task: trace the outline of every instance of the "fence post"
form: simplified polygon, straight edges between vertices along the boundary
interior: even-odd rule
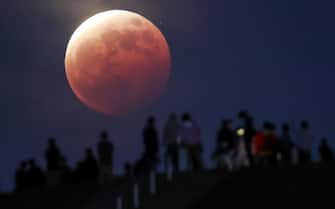
[[[135,209],[138,208],[139,208],[139,186],[137,182],[133,185],[133,205]]]
[[[156,194],[156,186],[157,188],[156,181],[156,174],[154,168],[152,171],[151,169],[150,176],[150,184],[149,182],[150,186],[149,184],[150,189],[150,193],[153,195]]]
[[[172,167],[171,163],[168,164],[167,173],[167,179],[170,183],[172,181],[174,170],[173,165]]]
[[[116,203],[116,209],[123,209],[123,207],[122,196],[120,195],[118,195]]]

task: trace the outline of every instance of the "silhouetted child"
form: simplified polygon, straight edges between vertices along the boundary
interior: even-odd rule
[[[40,167],[38,166],[37,165],[33,159],[32,159],[28,162],[29,165],[29,169],[27,173],[28,183],[29,181],[29,187],[32,188],[38,188],[44,185],[45,181],[45,177],[44,173]]]
[[[152,168],[154,168],[158,162],[158,157],[159,147],[158,136],[157,131],[155,125],[155,118],[151,116],[150,116],[147,121],[146,127],[144,128],[143,133],[144,152],[144,158],[146,158],[150,163]]]
[[[98,177],[99,173],[98,163],[93,153],[92,149],[88,148],[86,149],[86,153],[84,161],[82,162],[83,170],[84,174],[83,175],[85,180],[90,181],[96,181]]]
[[[61,158],[62,157],[59,149],[57,146],[54,138],[49,138],[48,143],[48,147],[45,154],[47,162],[47,167],[49,171],[53,170],[57,170],[61,167],[59,166]]]
[[[71,169],[68,165],[66,161],[65,157],[62,157],[60,161],[60,166],[61,178],[61,182],[66,184],[73,183],[73,175]]]
[[[73,182],[76,183],[80,183],[85,181],[86,180],[85,177],[85,169],[84,162],[82,161],[78,161],[76,164],[76,168],[74,172],[74,177]]]
[[[143,155],[141,158],[136,160],[134,166],[134,176],[138,176],[151,169],[149,163],[146,162],[148,161]]]
[[[18,192],[22,191],[26,189],[27,189],[28,182],[27,169],[27,162],[25,161],[21,161],[19,168],[16,170],[16,174],[15,178],[16,182],[16,186],[15,191]]]
[[[321,142],[319,146],[319,151],[321,162],[328,163],[334,161],[334,155],[332,150],[328,144],[327,140],[326,138],[322,138]]]
[[[182,116],[182,121],[181,128],[180,128],[178,136],[184,148],[186,149],[188,157],[188,163],[191,170],[196,171],[197,171],[203,168],[202,161],[202,157],[201,155],[202,151],[202,147],[201,132],[199,127],[196,122],[192,119],[190,114],[185,112]]]
[[[163,143],[166,147],[166,171],[170,165],[171,164],[174,171],[177,172],[179,169],[179,144],[177,140],[178,136],[178,132],[180,128],[180,126],[177,115],[175,113],[171,113],[169,116],[168,120],[164,128],[163,135]]]

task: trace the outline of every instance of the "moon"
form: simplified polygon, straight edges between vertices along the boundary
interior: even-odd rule
[[[171,60],[170,52],[168,44],[164,36],[156,26],[143,16],[133,12],[122,10],[111,10],[94,15],[82,23],[74,32],[68,43],[65,56],[65,73],[70,86],[74,93],[79,99],[79,100],[90,108],[98,112],[114,116],[123,115],[143,108],[153,103],[162,93],[167,83],[170,76]]]

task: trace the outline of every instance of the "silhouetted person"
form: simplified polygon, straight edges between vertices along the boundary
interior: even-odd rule
[[[92,149],[88,148],[86,149],[86,153],[84,161],[82,163],[82,168],[81,168],[83,173],[84,179],[90,181],[96,181],[98,177],[99,173],[98,163],[93,153]]]
[[[181,127],[179,131],[178,137],[180,137],[180,142],[181,140],[182,144],[186,150],[188,155],[188,160],[190,168],[195,171],[202,169],[203,165],[202,164],[202,159],[201,155],[202,151],[201,132],[199,127],[196,122],[192,119],[190,114],[185,112],[182,116],[182,122]]]
[[[218,132],[217,135],[217,141],[216,150],[213,157],[215,158],[218,164],[218,167],[225,167],[231,170],[233,166],[233,157],[235,153],[236,140],[234,132],[231,126],[231,120],[223,120],[222,123],[221,127]]]
[[[240,118],[243,122],[243,127],[245,131],[244,137],[247,154],[249,159],[250,165],[253,165],[254,159],[253,161],[252,146],[252,140],[256,133],[256,131],[254,127],[252,115],[251,117],[247,111],[242,111],[238,113],[239,120]]]
[[[279,152],[281,153],[282,161],[285,164],[283,165],[288,165],[292,163],[292,154],[294,145],[290,133],[290,129],[289,125],[285,123],[282,127],[282,133],[279,139]]]
[[[132,177],[133,175],[133,169],[131,163],[128,162],[124,164],[124,173],[125,177]]]
[[[163,137],[163,142],[166,147],[166,169],[168,168],[168,164],[171,163],[172,166],[174,171],[177,172],[179,169],[179,144],[177,138],[178,140],[178,132],[180,128],[180,125],[176,113],[171,113],[169,116],[168,120],[164,128]]]
[[[152,170],[152,162],[150,162],[150,159],[147,159],[144,154],[140,159],[136,160],[133,171],[134,171],[134,176],[138,176],[150,170],[151,168]]]
[[[68,165],[66,161],[65,157],[63,157],[60,159],[60,163],[61,179],[62,183],[69,184],[67,183],[72,183],[73,181],[73,175],[71,169]]]
[[[255,163],[259,166],[263,166],[272,165],[276,163],[276,144],[277,142],[275,134],[275,125],[269,122],[265,122],[263,125],[263,131],[257,133],[255,136],[253,140],[252,149],[255,160]]]
[[[22,191],[26,189],[27,189],[28,182],[27,171],[27,163],[26,161],[22,161],[20,164],[19,168],[16,170],[16,174],[15,178],[16,182],[16,186],[15,191],[18,192]]]
[[[330,146],[329,146],[326,138],[322,138],[321,142],[319,146],[319,150],[320,158],[321,162],[328,163],[334,161],[334,155],[332,150]]]
[[[155,118],[151,116],[150,116],[147,121],[146,127],[144,128],[143,133],[144,152],[144,158],[146,158],[149,162],[151,165],[151,167],[155,167],[158,161],[159,144],[158,140],[158,136],[157,131],[155,125]]]
[[[313,137],[310,132],[309,123],[305,120],[301,122],[301,126],[297,136],[297,140],[298,156],[298,162],[302,164],[310,162],[311,158],[311,153],[313,142]]]
[[[114,146],[108,139],[108,135],[106,131],[103,131],[100,136],[100,140],[97,146],[97,148],[99,159],[100,164],[105,166],[112,167],[113,163],[113,158]]]
[[[269,160],[270,164],[274,166],[277,165],[278,160],[277,159],[278,151],[279,153],[278,139],[276,135],[276,126],[274,123],[270,123],[269,132],[268,136],[267,134],[266,137],[266,145],[270,151],[271,153],[269,157]]]
[[[37,165],[33,159],[32,159],[28,161],[29,167],[29,171],[28,169],[27,175],[29,183],[29,187],[32,188],[39,188],[44,185],[45,181],[45,177],[44,173],[40,167],[38,166]]]
[[[233,164],[233,169],[240,169],[244,167],[249,167],[250,165],[249,159],[248,156],[246,149],[245,141],[244,136],[245,132],[243,128],[240,128],[236,130],[238,132],[236,133],[237,139],[236,149]]]
[[[60,166],[59,163],[60,165],[61,156],[62,158],[60,151],[55,142],[55,139],[53,138],[49,138],[47,151],[46,152],[45,154],[47,162],[47,167],[49,171],[56,170],[58,170]]]
[[[97,150],[99,159],[100,169],[100,183],[106,182],[112,175],[113,158],[114,146],[108,139],[108,135],[106,131],[102,131],[100,135],[100,140],[97,146]]]
[[[76,183],[80,183],[86,180],[86,172],[85,168],[86,169],[83,161],[78,161],[76,164],[76,168],[74,172],[74,177],[73,182]]]

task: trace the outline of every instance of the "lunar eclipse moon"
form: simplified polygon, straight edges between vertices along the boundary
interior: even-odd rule
[[[73,91],[80,101],[95,111],[113,116],[122,115],[138,110],[153,103],[160,95],[164,89],[170,76],[171,58],[168,43],[158,28],[152,23],[141,15],[132,12],[121,10],[112,10],[97,14],[83,22],[74,32],[68,44],[65,57],[65,70],[68,81]]]

